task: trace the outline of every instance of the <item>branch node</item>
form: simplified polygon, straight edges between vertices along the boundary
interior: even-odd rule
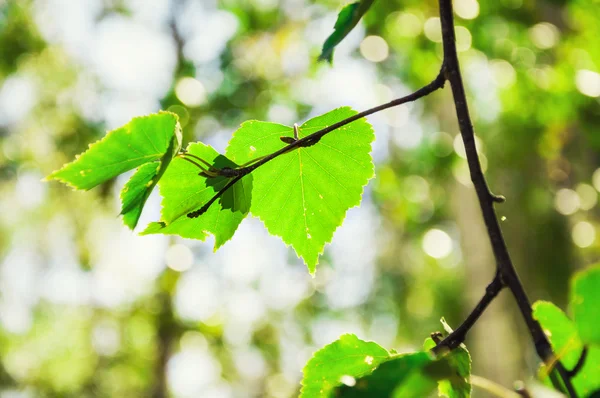
[[[296,142],[297,140],[295,138],[286,136],[280,136],[280,140],[283,142],[287,144],[291,144]]]
[[[506,201],[506,197],[502,195],[496,195],[492,193],[490,193],[490,196],[493,202],[498,203],[503,203]]]
[[[203,214],[208,210],[208,207],[205,205],[199,209],[191,212],[187,214],[187,217],[190,218],[197,218]]]
[[[223,168],[217,170],[218,175],[223,177],[230,178],[237,177],[243,172],[239,169],[235,169],[228,167],[223,167]]]
[[[532,396],[528,390],[527,390],[523,381],[519,380],[515,382],[515,384],[514,389],[517,394],[524,398],[532,398]]]
[[[437,344],[440,344],[443,339],[443,335],[441,332],[437,331],[430,334],[431,339]]]
[[[497,273],[492,281],[486,288],[484,295],[462,324],[440,342],[435,341],[437,345],[432,350],[437,356],[444,348],[450,350],[451,350],[459,346],[465,340],[467,332],[472,328],[486,308],[492,302],[502,289],[504,285],[501,278],[501,274]]]

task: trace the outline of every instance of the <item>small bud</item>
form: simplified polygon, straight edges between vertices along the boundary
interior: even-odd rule
[[[281,135],[280,140],[283,142],[287,144],[291,144],[297,141],[292,137],[282,136]]]

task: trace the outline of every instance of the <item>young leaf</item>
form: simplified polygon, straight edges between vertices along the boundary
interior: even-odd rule
[[[374,174],[374,168],[370,154],[374,134],[371,125],[361,118],[324,136],[312,146],[297,148],[268,162],[254,171],[252,213],[261,219],[270,233],[281,237],[285,243],[291,245],[299,256],[303,258],[310,272],[314,274],[319,255],[323,253],[325,244],[331,241],[335,229],[340,226],[348,209],[359,204],[364,186]],[[234,134],[226,151],[227,157],[239,165],[269,154],[285,146],[280,136],[294,136],[292,127],[266,122],[251,121],[243,124]],[[312,119],[299,126],[299,139],[357,113],[350,108],[343,107]]]
[[[567,317],[563,311],[550,302],[538,301],[533,304],[533,314],[535,319],[539,322],[549,339],[553,349],[558,358],[568,370],[573,369],[581,357],[584,348],[583,343],[577,332],[576,324]],[[572,379],[573,385],[580,396],[589,396],[593,392],[600,389],[600,380],[597,376],[600,372],[600,347],[594,345],[590,345],[583,366],[579,371]],[[544,366],[541,372],[542,379],[548,378],[548,373]]]
[[[362,17],[368,10],[371,6],[374,0],[360,0],[360,1],[346,5],[339,13],[334,28],[334,32],[325,40],[319,60],[325,60],[332,63],[334,49],[352,30],[358,23]]]
[[[572,278],[570,304],[575,323],[581,338],[585,343],[591,343],[600,344],[600,329],[597,324],[600,319],[600,265],[589,268],[578,273]]]
[[[389,352],[374,342],[366,342],[359,339],[354,334],[345,334],[334,342],[317,351],[304,367],[300,398],[322,398],[329,397],[334,388],[342,384],[347,379],[352,380],[372,372],[379,364],[392,358]]]
[[[160,161],[145,164],[139,167],[136,172],[125,185],[120,194],[122,205],[121,215],[123,216],[123,221],[130,229],[134,229],[138,221],[145,203],[152,191],[167,169],[173,158],[178,152],[180,148],[180,140],[172,140],[165,154]]]
[[[169,165],[166,161],[162,162],[154,162],[145,164],[139,167],[136,172],[124,186],[120,194],[122,206],[121,214],[123,215],[123,222],[133,230],[138,221],[144,204],[159,179],[159,173],[163,165]]]
[[[181,131],[176,115],[168,112],[161,112],[148,116],[134,118],[126,125],[110,132],[102,139],[91,145],[87,151],[76,157],[75,161],[67,164],[47,177],[48,180],[56,179],[71,186],[76,189],[88,190],[131,169],[150,163],[153,166],[141,167],[126,185],[121,195],[123,220],[126,225],[133,229],[137,223],[144,203],[158,180],[162,175],[171,160],[179,150],[181,145]]]
[[[446,357],[453,373],[453,377],[444,380],[440,380],[438,384],[438,389],[440,396],[445,396],[449,398],[467,398],[471,396],[471,391],[472,387],[470,382],[471,368],[471,358],[465,344],[461,344],[450,352],[446,354],[445,359]],[[424,350],[430,350],[437,345],[431,338],[427,338],[424,343]],[[447,333],[452,333],[452,329],[442,317],[441,322]]]
[[[56,179],[77,189],[88,190],[127,171],[146,163],[162,159],[170,146],[180,147],[181,135],[176,115],[168,112],[160,112],[160,113],[142,117],[133,118],[129,123],[108,133],[104,138],[90,145],[87,151],[77,156],[75,161],[67,164],[47,177],[48,180]],[[178,144],[173,145],[173,140],[177,140]]]
[[[216,193],[231,180],[222,176],[212,177],[200,176],[202,170],[194,164],[177,156],[172,162],[159,183],[159,190],[163,198],[162,204],[161,221],[156,223],[151,223],[142,234],[175,234],[183,237],[204,240],[209,233],[215,235],[215,250],[232,237],[239,224],[247,214],[250,208],[252,188],[252,175],[247,175],[229,189],[202,214],[194,218],[188,218],[188,214],[201,208],[210,201]],[[217,169],[221,169],[225,167],[237,168],[238,166],[209,146],[200,142],[190,144],[187,149],[187,153],[203,160]]]
[[[382,364],[370,374],[358,379],[351,385],[343,385],[336,389],[334,397],[353,398],[387,397],[402,398],[420,398],[429,396],[436,388],[438,381],[452,376],[452,371],[446,359],[434,360],[428,352],[418,352],[416,353],[400,354]]]
[[[578,334],[574,324],[563,311],[551,302],[543,301],[538,301],[533,304],[533,316],[539,322],[549,339],[555,353],[567,369],[573,368],[577,362],[583,350],[583,344]]]

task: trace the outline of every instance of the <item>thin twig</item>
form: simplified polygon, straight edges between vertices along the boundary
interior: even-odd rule
[[[187,218],[196,218],[206,212],[210,206],[230,188],[234,185],[246,175],[238,175],[232,179],[222,188],[205,204],[199,209],[191,212],[187,214]]]
[[[244,175],[248,174],[261,166],[283,154],[295,148],[315,145],[321,138],[327,134],[332,132],[337,129],[362,118],[380,111],[414,101],[426,96],[431,93],[443,87],[446,80],[443,68],[436,78],[430,83],[416,91],[410,94],[381,105],[366,110],[318,131],[300,139],[277,151],[271,154],[266,156],[258,162],[250,166],[238,169],[238,173]]]
[[[231,181],[222,188],[205,204],[199,209],[187,214],[188,218],[195,218],[207,211],[210,206],[230,188],[243,177],[247,175],[268,162],[296,148],[305,147],[314,145],[324,136],[341,127],[372,114],[419,99],[443,87],[445,82],[445,78],[443,66],[436,78],[430,83],[416,91],[410,94],[381,105],[371,108],[340,121],[307,136],[297,140],[277,151],[264,157],[255,163],[246,167],[242,167],[237,169],[228,169],[226,177],[234,177]]]
[[[486,290],[485,294],[473,311],[461,325],[438,346],[452,348],[463,342],[466,334],[490,303],[504,286],[509,287],[527,324],[537,352],[541,359],[547,364],[554,363],[571,398],[577,396],[572,385],[569,374],[559,360],[555,362],[552,349],[539,323],[533,318],[531,305],[510,258],[494,209],[494,203],[502,203],[506,199],[502,196],[493,194],[490,190],[484,177],[475,143],[473,128],[467,104],[455,43],[452,0],[439,0],[444,52],[444,60],[440,73],[432,82],[411,94],[357,114],[291,143],[285,147],[263,158],[251,165],[237,169],[228,169],[226,177],[234,177],[199,209],[187,214],[191,218],[197,217],[207,211],[210,206],[230,188],[242,178],[268,162],[296,148],[314,145],[325,135],[356,120],[389,108],[419,99],[444,86],[446,79],[450,82],[461,135],[463,140],[472,181],[476,191],[496,262],[497,274]]]
[[[493,280],[487,287],[485,293],[473,310],[467,317],[463,323],[445,338],[435,346],[432,350],[434,353],[438,354],[445,349],[451,350],[459,346],[465,339],[467,333],[483,313],[487,307],[495,298],[504,287],[499,274],[496,274]]]
[[[510,257],[494,209],[494,203],[503,200],[490,192],[482,171],[475,142],[473,128],[469,112],[456,49],[452,0],[439,0],[439,4],[443,43],[445,72],[453,93],[455,107],[460,131],[464,144],[471,176],[477,195],[496,262],[498,272],[502,281],[511,291],[515,299],[532,336],[537,353],[546,364],[552,363],[554,356],[551,346],[539,323],[533,318],[531,305],[523,286],[517,274]],[[563,365],[558,360],[555,365],[562,379],[568,393],[572,398],[577,396],[567,372]]]

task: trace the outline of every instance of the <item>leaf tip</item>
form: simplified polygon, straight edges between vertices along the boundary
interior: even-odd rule
[[[160,222],[152,222],[148,224],[146,228],[137,235],[143,236],[160,233],[161,228],[162,229],[167,227],[166,223],[162,221],[158,221]]]

